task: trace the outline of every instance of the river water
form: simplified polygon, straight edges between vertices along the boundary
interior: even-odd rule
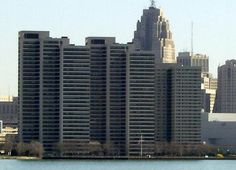
[[[236,160],[190,160],[185,161],[183,160],[174,161],[166,160],[150,160],[152,161],[146,160],[126,160],[128,161],[120,160],[99,160],[97,161],[91,160],[92,161],[82,160],[28,160],[0,160],[0,170],[236,170]]]

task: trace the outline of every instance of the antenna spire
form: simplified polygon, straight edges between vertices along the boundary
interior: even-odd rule
[[[150,8],[151,7],[156,8],[156,4],[155,0],[150,0],[151,4]]]
[[[194,44],[193,43],[194,34],[193,29],[194,29],[193,20],[191,23],[191,55],[193,56],[194,51],[192,50],[194,50],[193,47]]]

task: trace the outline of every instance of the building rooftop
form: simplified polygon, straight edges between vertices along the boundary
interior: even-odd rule
[[[12,102],[13,101],[13,97],[11,96],[0,96],[0,102]]]
[[[219,122],[236,122],[236,113],[210,113],[208,119],[208,120],[214,122],[212,121]]]

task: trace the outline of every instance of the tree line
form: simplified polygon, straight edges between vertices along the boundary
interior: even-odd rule
[[[170,143],[166,142],[156,142],[153,149],[154,153],[153,157],[162,157],[160,156],[172,157],[196,156],[200,157],[206,155],[211,156],[215,156],[220,153],[225,155],[230,154],[228,151],[224,151],[219,147],[205,144],[193,145],[189,145],[179,144],[171,142]],[[5,154],[13,156],[27,156],[43,158],[44,154],[44,149],[42,143],[36,141],[32,141],[28,143],[22,142],[16,142],[16,140],[10,136],[6,138],[5,144],[0,144],[0,150],[5,151]],[[91,141],[87,146],[88,150],[86,155],[89,157],[98,157],[111,156],[116,157],[120,156],[120,148],[113,143],[109,144],[102,144],[97,141]],[[76,147],[75,144],[66,144],[57,143],[54,148],[55,152],[54,156],[60,157],[60,154],[69,150],[73,151]],[[80,156],[80,153],[78,153],[73,156]]]

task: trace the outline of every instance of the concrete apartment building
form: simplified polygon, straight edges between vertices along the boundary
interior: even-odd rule
[[[78,153],[83,156],[88,154],[88,150],[90,138],[90,88],[90,49],[84,46],[67,45],[63,49],[61,61],[60,88],[60,126],[60,144],[62,144],[62,156],[78,156]]]
[[[71,146],[73,146],[73,152],[81,151],[80,142],[84,143],[89,141],[89,114],[89,90],[86,90],[89,84],[89,78],[87,77],[88,80],[81,78],[86,77],[86,72],[82,72],[84,68],[89,74],[89,51],[84,47],[74,47],[69,44],[69,39],[65,37],[59,38],[53,38],[49,37],[49,32],[45,31],[23,31],[19,33],[19,112],[20,116],[19,123],[19,136],[21,141],[28,142],[33,140],[40,141],[43,145],[46,153],[51,153],[55,154],[59,149],[63,149],[64,153],[68,153],[70,156]],[[85,120],[85,125],[80,123]],[[64,146],[60,146],[62,142]],[[85,55],[85,60],[82,59]],[[79,153],[84,154],[84,152]]]
[[[161,10],[152,6],[145,11],[135,34],[134,42],[126,44],[117,44],[114,37],[87,37],[84,46],[70,45],[68,37],[56,38],[51,38],[48,31],[19,31],[19,85],[20,141],[29,142],[33,140],[40,141],[43,145],[48,156],[79,157],[88,156],[95,144],[99,155],[132,157],[154,155],[156,141],[174,142],[182,144],[196,144],[200,143],[199,117],[201,110],[199,97],[201,84],[201,70],[195,67],[191,68],[174,64],[160,64],[175,62],[173,41],[167,20],[163,16]],[[145,36],[150,37],[144,40],[150,45],[144,48],[143,36],[140,40],[138,31],[155,29],[152,33],[147,31]],[[145,26],[144,22],[150,17],[156,18]]]
[[[90,50],[90,94],[91,98],[90,107],[90,136],[92,141],[97,141],[102,144],[106,144],[106,111],[107,105],[106,101],[107,87],[107,60],[108,46],[114,43],[115,43],[115,38],[111,37],[103,38],[105,37],[88,37],[90,38],[86,38],[86,45]]]
[[[127,139],[128,155],[131,156],[149,155],[153,155],[154,151],[155,137],[155,100],[156,102],[155,93],[155,57],[154,53],[150,52],[138,51],[140,52],[130,52],[127,65],[127,127]]]
[[[107,124],[106,133],[106,142],[110,148],[110,155],[126,155],[126,136],[126,100],[127,88],[126,84],[127,64],[127,59],[129,46],[122,44],[113,44],[108,47],[107,64],[107,83],[108,87],[106,91],[107,93],[107,99],[106,120]]]
[[[216,101],[214,109],[214,112],[219,113],[236,113],[236,69],[236,60],[227,60],[224,65],[218,67],[218,86],[216,96]]]

